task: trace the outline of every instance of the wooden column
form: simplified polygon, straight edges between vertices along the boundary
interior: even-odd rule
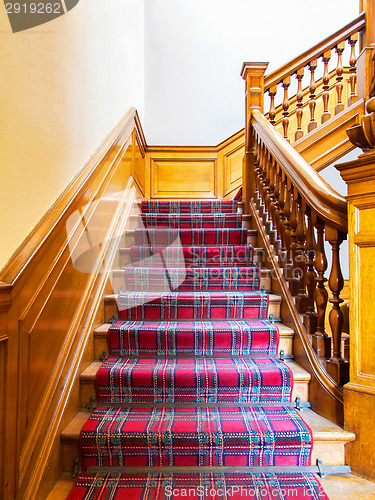
[[[350,382],[344,386],[345,428],[356,433],[357,438],[354,442],[347,445],[346,452],[347,463],[352,467],[352,471],[371,480],[375,480],[375,439],[374,426],[375,404],[375,315],[374,298],[375,252],[375,152],[362,155],[355,161],[335,166],[348,185],[349,246],[350,296]]]
[[[249,213],[249,203],[255,190],[255,143],[251,125],[251,118],[253,109],[258,109],[263,112],[264,98],[264,75],[269,63],[262,62],[258,63],[247,62],[243,64],[241,75],[245,82],[245,155],[243,163],[243,183],[242,194],[245,214]]]
[[[366,13],[366,29],[361,33],[360,40],[360,53],[357,62],[357,93],[358,97],[368,100],[372,91],[375,90],[374,74],[373,69],[373,60],[375,44],[375,0],[360,0],[360,6],[359,11]]]

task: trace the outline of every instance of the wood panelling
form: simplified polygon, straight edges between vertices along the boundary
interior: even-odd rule
[[[182,158],[173,159],[155,158],[151,159],[151,199],[183,199],[190,198],[200,199],[217,198],[216,179],[216,158]]]
[[[92,358],[92,329],[99,320],[97,314],[119,242],[136,198],[136,192],[144,196],[145,162],[144,157],[146,145],[136,112],[133,108],[123,118],[16,253],[0,275],[0,308],[0,380],[5,381],[5,386],[0,384],[1,417],[0,422],[0,442],[1,446],[0,477],[2,484],[2,499],[43,498],[61,473],[58,448],[60,430],[81,406],[76,387],[78,373]]]
[[[373,305],[373,281],[375,269],[375,233],[374,228],[375,206],[375,156],[373,152],[361,156],[355,161],[341,164],[336,166],[348,185],[349,246],[350,298],[350,382],[344,388],[345,416],[345,424],[346,428],[356,433],[357,439],[347,447],[347,460],[355,473],[371,480],[375,480],[375,436],[373,430],[375,407],[375,363],[374,359],[375,343],[375,317]]]
[[[233,198],[242,183],[242,161],[244,154],[244,131],[241,130],[215,147],[207,146],[187,147],[175,146],[157,146],[147,148],[147,163],[145,184],[146,196],[152,199],[214,199]]]

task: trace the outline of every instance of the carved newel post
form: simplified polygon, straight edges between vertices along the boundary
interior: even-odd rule
[[[348,223],[349,245],[350,295],[349,313],[350,317],[350,382],[344,386],[344,408],[346,429],[356,433],[356,440],[346,446],[346,459],[353,471],[364,477],[373,478],[375,458],[375,439],[374,426],[375,404],[375,317],[374,294],[375,262],[375,98],[367,102],[367,114],[363,116],[361,124],[351,127],[347,132],[352,142],[365,152],[356,160],[336,166],[348,186]]]
[[[244,214],[250,213],[249,203],[254,194],[255,190],[255,140],[251,124],[252,110],[257,109],[263,112],[264,94],[264,75],[269,63],[262,62],[258,63],[249,63],[243,63],[241,75],[245,81],[245,100],[246,104],[245,113],[245,154],[243,162],[243,182],[242,195],[244,207]]]

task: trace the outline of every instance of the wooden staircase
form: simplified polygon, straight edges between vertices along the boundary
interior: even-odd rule
[[[108,352],[107,333],[110,324],[106,321],[92,331],[94,342],[94,355],[91,363],[79,374],[81,410],[74,417],[62,432],[61,437],[63,476],[51,493],[50,498],[62,498],[69,486],[75,481],[67,476],[72,473],[75,462],[80,456],[79,442],[80,430],[91,414],[85,407],[95,395],[95,388],[96,374],[102,363],[99,359],[104,351]],[[314,441],[312,459],[313,464],[317,458],[321,459],[324,465],[345,465],[345,445],[355,439],[355,435],[344,430],[341,426],[326,419],[310,409],[304,409],[301,414],[312,430]],[[294,330],[283,323],[283,298],[279,295],[272,293],[272,283],[271,270],[262,265],[261,284],[269,292],[270,302],[269,312],[277,323],[280,333],[280,352],[284,351],[285,356],[293,355]],[[287,360],[288,365],[292,370],[295,382],[292,400],[299,397],[303,403],[309,401],[309,390],[311,374],[295,361]],[[124,240],[128,246],[119,245],[118,256],[115,260],[121,267],[113,270],[113,276],[107,287],[114,286],[118,290],[123,272],[120,268],[129,263],[129,248],[133,241],[133,230],[129,229],[124,236]],[[116,294],[103,295],[100,317],[108,320],[117,315]],[[248,243],[256,243],[258,239],[256,230],[249,230]],[[264,254],[264,249],[260,247],[255,247],[256,260],[260,263]],[[248,216],[244,218],[248,223],[252,218]]]

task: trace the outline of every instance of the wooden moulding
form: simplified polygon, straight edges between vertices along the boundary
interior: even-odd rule
[[[17,251],[0,275],[0,380],[5,382],[0,387],[0,466],[1,496],[4,500],[44,498],[61,473],[59,448],[60,432],[80,407],[77,375],[91,360],[92,344],[92,328],[96,327],[97,315],[119,239],[134,204],[136,192],[144,197],[145,183],[145,154],[147,147],[136,110],[132,107],[109,135]],[[102,230],[101,245],[87,247],[87,229],[91,226]],[[92,257],[89,268],[83,269],[73,263],[71,255],[85,251]]]
[[[331,188],[289,143],[287,143],[279,133],[259,111],[254,110],[252,116],[252,125],[255,132],[266,145],[268,150],[281,167],[291,182],[301,195],[304,200],[319,216],[324,221],[346,233],[348,225],[347,218],[347,203],[345,198]]]

